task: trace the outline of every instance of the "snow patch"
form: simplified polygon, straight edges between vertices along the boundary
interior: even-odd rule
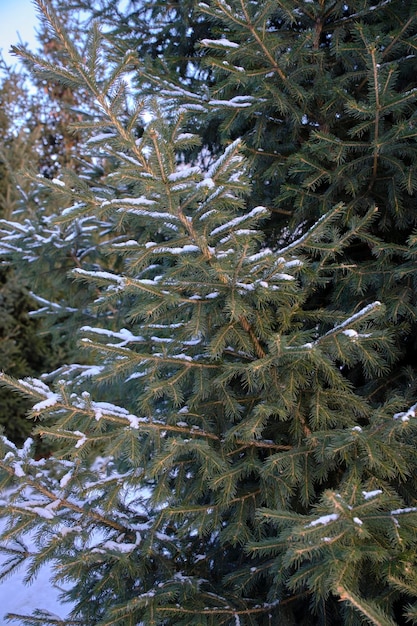
[[[225,38],[221,38],[223,39],[217,39],[213,40],[207,39],[202,39],[200,42],[201,45],[208,46],[217,46],[229,48],[239,48],[239,44],[230,41]]]
[[[32,410],[37,413],[38,413],[47,408],[54,406],[60,399],[60,395],[56,393],[50,392],[45,400],[41,401],[34,405]]]
[[[406,508],[393,510],[391,511],[391,515],[395,515],[411,513],[417,512],[417,507],[408,507]]]
[[[257,216],[265,215],[265,216],[269,214],[268,210],[262,206],[258,206],[253,208],[250,212],[245,215],[237,217],[222,225],[217,227],[211,231],[210,236],[214,236],[225,231],[234,229],[237,226],[246,220],[251,219]]]
[[[334,513],[332,514],[325,515],[311,522],[306,526],[305,525],[306,528],[318,526],[316,525],[326,525],[330,523],[339,519],[339,514]]]
[[[414,418],[416,415],[417,408],[417,404],[415,404],[409,408],[406,412],[402,412],[394,414],[393,419],[395,420],[399,420],[403,422],[407,422],[411,419],[409,418]]]
[[[351,338],[356,338],[358,335],[357,331],[356,331],[353,329],[348,329],[343,331],[343,334]]]
[[[369,491],[362,491],[362,495],[363,495],[365,500],[368,500],[377,496],[384,492],[381,491],[383,490],[378,489],[377,490]]]
[[[75,448],[80,448],[87,440],[87,438],[85,434],[79,431],[74,431],[74,434],[79,438],[76,444],[75,443]]]

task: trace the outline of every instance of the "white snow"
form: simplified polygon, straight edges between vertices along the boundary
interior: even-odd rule
[[[339,514],[334,513],[332,514],[324,515],[308,524],[305,528],[312,527],[319,525],[326,525],[330,523],[339,519]]]
[[[272,254],[272,250],[270,248],[266,248],[261,251],[250,256],[246,257],[245,262],[257,262],[266,256],[267,256]]]
[[[181,360],[192,361],[192,357],[188,356],[190,355],[182,354],[175,354],[171,356],[173,357],[171,358]]]
[[[46,507],[27,507],[27,511],[28,510],[35,513],[40,517],[44,518],[45,519],[53,519],[55,515],[51,510]]]
[[[33,406],[33,411],[37,413],[38,413],[45,409],[46,408],[54,406],[61,398],[59,394],[54,393],[50,392],[45,400],[39,402]]]
[[[63,490],[69,482],[72,476],[73,472],[72,471],[68,471],[61,479],[60,482],[60,486]]]
[[[91,143],[96,143],[108,140],[117,137],[117,135],[113,133],[100,133],[88,139],[86,143],[88,144]]]
[[[178,221],[178,217],[172,214],[166,212],[150,211],[140,209],[128,208],[120,208],[117,212],[125,212],[139,216],[143,216],[148,218],[157,219],[169,219],[174,221]]]
[[[158,247],[152,250],[153,253],[158,254],[168,253],[176,255],[188,254],[191,253],[198,252],[201,250],[197,245],[188,244],[181,247],[171,247],[173,248],[165,247]]]
[[[393,419],[395,420],[399,420],[403,422],[407,422],[411,419],[409,418],[414,418],[416,415],[417,408],[417,404],[415,404],[409,408],[406,412],[402,412],[394,414]]]
[[[25,476],[25,473],[22,467],[20,462],[15,462],[13,465],[14,472],[16,476],[21,477]]]
[[[201,171],[200,167],[196,166],[194,167],[188,167],[181,170],[178,170],[168,175],[168,180],[171,182],[175,182],[179,180],[193,176],[201,173]]]
[[[92,552],[99,552],[105,553],[106,550],[112,550],[117,551],[123,553],[129,553],[133,551],[137,546],[136,544],[128,543],[119,543],[115,541],[108,540],[100,547],[96,547],[92,549]]]
[[[201,45],[208,46],[212,45],[213,46],[218,46],[232,48],[239,48],[239,44],[230,41],[225,38],[213,40],[207,39],[202,39],[200,42]]]
[[[355,330],[350,329],[346,329],[346,327],[368,315],[370,312],[378,310],[382,306],[380,301],[375,301],[362,309],[341,323],[335,326],[329,331],[322,336],[325,337],[334,334],[335,332],[342,331],[346,335],[350,337],[365,336],[365,337],[370,335],[358,335]]]
[[[114,282],[118,284],[123,288],[125,284],[125,279],[118,275],[103,271],[90,271],[79,268],[76,268],[72,271],[76,274],[84,276],[89,276],[93,278],[108,280]]]
[[[378,495],[382,493],[382,490],[378,489],[377,490],[369,491],[370,492],[364,491],[362,491],[362,493],[364,497],[365,500],[367,500],[377,496]]]
[[[110,204],[119,205],[125,205],[144,206],[142,205],[149,206],[154,206],[156,203],[156,201],[145,197],[146,196],[141,196],[134,198],[126,198],[112,199]],[[108,200],[102,203],[102,207],[103,207],[109,204]]]
[[[118,344],[112,344],[118,347],[122,347],[130,343],[139,343],[144,341],[144,337],[134,335],[127,329],[123,328],[118,332],[103,328],[87,326],[80,327],[80,332],[86,332],[93,333],[99,335],[106,336],[109,338],[121,339],[121,342]]]
[[[417,512],[417,507],[408,507],[406,508],[393,510],[391,511],[391,515],[396,515],[409,513],[413,513]]]
[[[181,141],[186,140],[198,138],[197,134],[185,132],[187,133],[180,133],[177,137],[177,141]],[[199,168],[198,168],[199,170],[201,169]]]
[[[217,227],[211,231],[210,236],[214,236],[227,230],[231,230],[243,222],[256,216],[261,215],[269,215],[268,210],[262,206],[258,206],[254,208],[249,212],[245,215],[240,216],[233,219],[228,222]]]
[[[253,98],[250,96],[237,96],[229,100],[209,100],[209,104],[213,106],[221,106],[235,108],[243,108],[252,106],[253,102]]]
[[[357,331],[356,331],[353,329],[345,329],[342,334],[346,335],[347,336],[352,338],[356,338],[358,335]]]
[[[211,189],[215,187],[215,184],[212,178],[210,177],[206,177],[196,185],[197,188],[208,187],[206,188]],[[210,211],[209,212],[209,213],[214,212],[214,210]],[[202,217],[201,217],[200,220],[204,218]]]
[[[139,417],[130,413],[122,407],[106,402],[97,401],[91,402],[88,397],[89,405],[94,412],[96,421],[107,417],[117,417],[126,419],[130,427],[138,430],[140,422],[146,422],[149,420],[145,417]],[[80,437],[75,447],[79,447],[84,444],[87,439],[85,435],[77,430],[73,433]]]
[[[295,277],[288,274],[282,273],[275,273],[272,278],[277,280],[294,281],[295,279]]]
[[[67,216],[71,213],[78,210],[79,209],[85,207],[85,203],[81,202],[79,203],[77,203],[63,210],[61,214],[63,216]]]
[[[87,440],[87,438],[85,434],[79,431],[74,431],[74,434],[78,436],[79,438],[76,444],[75,443],[75,448],[80,448]]]

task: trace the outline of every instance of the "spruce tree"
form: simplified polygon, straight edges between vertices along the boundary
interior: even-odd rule
[[[55,580],[67,583],[62,597],[72,602],[71,614],[61,620],[42,611],[31,617],[11,616],[22,624],[168,625],[375,624],[417,623],[415,366],[412,360],[415,323],[415,131],[414,43],[417,13],[411,2],[255,2],[214,0],[199,7],[212,21],[214,38],[200,40],[213,72],[212,92],[186,90],[183,82],[146,63],[95,27],[81,55],[50,6],[38,1],[67,52],[63,64],[56,66],[26,53],[44,78],[89,91],[95,114],[74,127],[88,135],[82,169],[44,183],[68,208],[47,223],[80,234],[86,250],[100,248],[71,271],[82,301],[82,311],[68,312],[68,324],[77,325],[81,348],[88,351],[88,367],[74,363],[60,371],[55,381],[3,378],[3,382],[33,399],[31,416],[42,421],[37,431],[59,449],[54,457],[38,462],[32,459],[29,442],[21,450],[3,438],[2,482],[9,568],[28,559],[29,578],[45,560],[56,562]],[[13,241],[19,264],[48,246],[50,240],[22,235],[18,225],[8,222],[7,242]],[[207,160],[199,135],[188,131],[208,126],[213,116],[222,118],[223,148]],[[135,90],[131,72],[137,72],[139,86],[152,79],[160,98],[146,103]],[[36,533],[37,551],[29,555],[23,543],[27,531]],[[112,165],[98,177],[92,174],[91,163]]]
[[[29,166],[36,167],[40,160],[39,145],[40,132],[37,113],[39,102],[35,96],[30,94],[27,83],[27,76],[21,71],[8,69],[4,64],[0,87],[0,218],[10,220],[23,197],[28,204],[30,195],[30,185],[22,179],[17,180],[17,172]],[[0,257],[0,365],[2,370],[14,376],[40,375],[43,371],[54,366],[50,343],[42,328],[42,324],[31,316],[35,304],[29,293],[28,283],[23,273],[7,262],[7,255]],[[10,394],[6,389],[0,389],[0,424],[6,435],[16,443],[22,444],[31,431],[31,425],[25,417],[30,404],[24,398]]]
[[[81,93],[72,92],[29,76],[22,64],[10,69],[1,58],[0,63],[0,229],[4,235],[0,252],[0,368],[12,376],[37,376],[62,364],[71,352],[70,330],[63,334],[60,324],[51,324],[51,318],[57,316],[68,317],[64,307],[50,303],[36,293],[38,284],[43,284],[47,274],[49,289],[52,288],[54,274],[59,276],[56,286],[68,296],[70,281],[63,285],[63,279],[69,267],[73,267],[73,243],[62,246],[52,245],[50,250],[42,249],[43,262],[37,266],[33,253],[30,267],[19,268],[10,263],[10,253],[15,247],[8,242],[6,221],[14,217],[22,224],[21,235],[40,239],[46,218],[63,207],[57,207],[45,188],[40,192],[38,175],[52,179],[66,167],[77,168],[77,144],[81,140],[68,129],[69,122],[78,116],[73,107],[82,100]],[[0,424],[6,435],[15,443],[22,444],[32,430],[32,424],[25,418],[29,405],[28,400],[0,389]],[[49,39],[47,25],[42,23],[38,36],[47,59],[52,62],[59,51],[58,41]],[[56,232],[51,237],[57,241],[60,233]],[[28,176],[23,175],[23,171],[30,172]],[[54,298],[59,301],[57,291]]]

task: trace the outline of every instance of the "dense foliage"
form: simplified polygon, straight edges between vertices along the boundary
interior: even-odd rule
[[[75,312],[75,307],[58,306],[64,292],[67,305],[73,294],[72,281],[65,276],[77,261],[74,241],[68,240],[66,232],[57,230],[45,236],[44,228],[52,215],[64,209],[46,188],[39,189],[39,176],[52,180],[66,168],[77,171],[79,166],[79,155],[76,151],[82,137],[69,129],[70,122],[81,119],[76,108],[83,100],[83,90],[71,90],[52,80],[48,82],[28,73],[23,66],[8,67],[4,60],[0,61],[0,229],[8,228],[3,224],[11,219],[21,224],[21,233],[38,240],[32,247],[32,255],[36,255],[34,246],[42,257],[42,264],[29,266],[10,263],[10,252],[13,248],[4,238],[0,270],[0,362],[2,370],[15,377],[36,376],[59,367],[70,359],[74,351],[75,343],[72,331],[76,325],[68,319],[68,311]],[[27,399],[0,388],[0,424],[7,436],[15,443],[22,443],[31,432],[33,425],[25,418],[30,404]],[[38,44],[49,63],[57,63],[62,53],[62,44],[50,35],[48,22],[44,19],[38,26]],[[47,283],[47,293],[54,292],[53,312],[50,302],[39,296],[38,287]],[[73,38],[81,39],[79,24],[75,18],[68,18]],[[55,242],[47,249],[46,238]]]
[[[66,336],[77,334],[80,348],[73,361],[44,379],[3,377],[3,382],[33,400],[32,417],[41,421],[37,431],[56,452],[50,458],[35,462],[28,441],[21,451],[5,438],[0,469],[7,500],[2,511],[9,521],[4,549],[10,568],[28,559],[29,577],[48,559],[56,562],[55,579],[66,583],[63,598],[71,602],[68,616],[60,620],[40,610],[35,616],[11,616],[22,624],[173,625],[370,624],[384,626],[417,622],[416,338],[416,67],[417,3],[399,0],[338,2],[215,0],[188,4],[188,22],[181,19],[182,3],[131,2],[121,16],[118,2],[96,2],[88,41],[79,41],[62,27],[60,2],[37,2],[60,44],[60,57],[54,61],[20,50],[40,79],[87,95],[71,126],[84,141],[76,164],[38,182],[39,198],[50,192],[57,208],[53,213],[40,201],[37,214],[3,222],[2,253],[35,277],[54,259],[56,272],[37,285],[38,298]],[[23,541],[27,532],[36,533],[38,553],[28,554]],[[76,1],[65,8],[69,12],[87,7]],[[174,47],[186,52],[176,61]]]
[[[40,153],[37,149],[42,133],[39,122],[38,101],[29,93],[23,73],[4,67],[2,81],[0,87],[0,219],[11,219],[13,214],[17,210],[22,199],[29,205],[31,196],[30,184],[18,177],[18,172],[29,166],[34,167],[39,166]],[[0,257],[0,363],[3,370],[14,376],[39,375],[53,363],[50,357],[50,343],[42,331],[41,323],[30,316],[35,304],[29,293],[29,286],[22,271],[8,263],[5,257]],[[25,417],[30,405],[28,401],[4,389],[0,389],[0,424],[7,436],[16,442],[23,443],[33,427]]]

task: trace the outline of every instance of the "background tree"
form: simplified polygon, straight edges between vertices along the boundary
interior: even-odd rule
[[[5,235],[2,248],[1,297],[1,369],[15,376],[39,375],[55,368],[70,359],[75,345],[72,339],[74,326],[68,320],[68,312],[76,309],[69,304],[74,296],[73,282],[66,279],[67,272],[80,262],[76,257],[82,253],[79,234],[70,234],[59,228],[50,229],[49,222],[52,216],[66,208],[61,204],[57,204],[47,188],[39,189],[39,176],[53,181],[66,168],[76,172],[79,166],[77,148],[82,138],[70,129],[70,122],[81,119],[76,106],[81,106],[83,94],[52,82],[40,80],[34,75],[30,78],[24,67],[10,68],[2,61],[1,106],[1,217],[6,220],[17,216],[22,225],[20,236],[37,242],[32,248],[31,263],[21,271],[10,263],[10,253],[16,248],[8,239],[7,227],[3,221],[2,231]],[[22,443],[30,433],[32,427],[25,417],[30,404],[24,398],[1,391],[0,423],[13,441]],[[46,20],[41,20],[38,29],[38,41],[43,54],[53,64],[65,53],[60,43],[52,36]],[[81,41],[81,32],[75,17],[68,17],[73,37]],[[41,296],[53,291],[52,302]],[[44,282],[48,282],[48,290],[43,291]],[[69,322],[63,330],[63,321]]]
[[[80,170],[43,183],[69,208],[48,223],[74,233],[81,223],[82,243],[92,252],[74,269],[73,276],[89,287],[67,320],[78,326],[82,345],[92,354],[88,369],[75,364],[62,369],[51,387],[36,379],[3,381],[34,399],[32,416],[47,421],[37,431],[61,447],[57,457],[34,463],[27,445],[21,450],[4,440],[3,487],[12,490],[8,535],[20,540],[27,529],[41,530],[30,573],[46,559],[58,559],[56,578],[70,584],[63,596],[75,603],[66,624],[327,624],[416,624],[416,411],[413,352],[415,316],[414,152],[416,6],[408,2],[356,3],[216,2],[199,6],[212,25],[213,38],[199,40],[211,73],[211,85],[185,85],[185,79],[160,62],[142,61],[121,34],[116,47],[113,32],[93,30],[86,49],[75,46],[49,4],[39,3],[61,40],[65,54],[58,65],[26,53],[43,78],[88,91],[94,112],[74,127],[88,136]],[[50,244],[24,235],[9,221],[7,237],[25,258]],[[146,126],[142,116],[149,106],[136,91],[128,97],[124,76],[135,90],[134,71],[141,89],[155,84],[154,119]],[[198,133],[220,119],[221,143],[210,156]],[[7,547],[11,566],[27,558],[27,551],[16,543]],[[41,612],[22,623],[60,623]],[[90,163],[111,163],[96,178]],[[197,135],[188,132],[195,120]]]
[[[4,68],[0,92],[0,134],[1,138],[0,153],[0,215],[2,219],[10,219],[18,207],[22,196],[27,200],[30,193],[30,186],[22,180],[18,181],[16,173],[29,165],[35,168],[39,162],[39,127],[36,123],[36,114],[37,110],[34,97],[29,94],[24,73]],[[52,364],[50,356],[50,344],[42,331],[40,322],[30,318],[30,311],[36,306],[28,291],[28,285],[21,272],[9,265],[3,257],[0,269],[0,361],[2,370],[14,376],[39,375]],[[0,393],[0,423],[9,437],[16,442],[23,443],[32,427],[25,417],[30,405],[28,401],[1,388]]]

